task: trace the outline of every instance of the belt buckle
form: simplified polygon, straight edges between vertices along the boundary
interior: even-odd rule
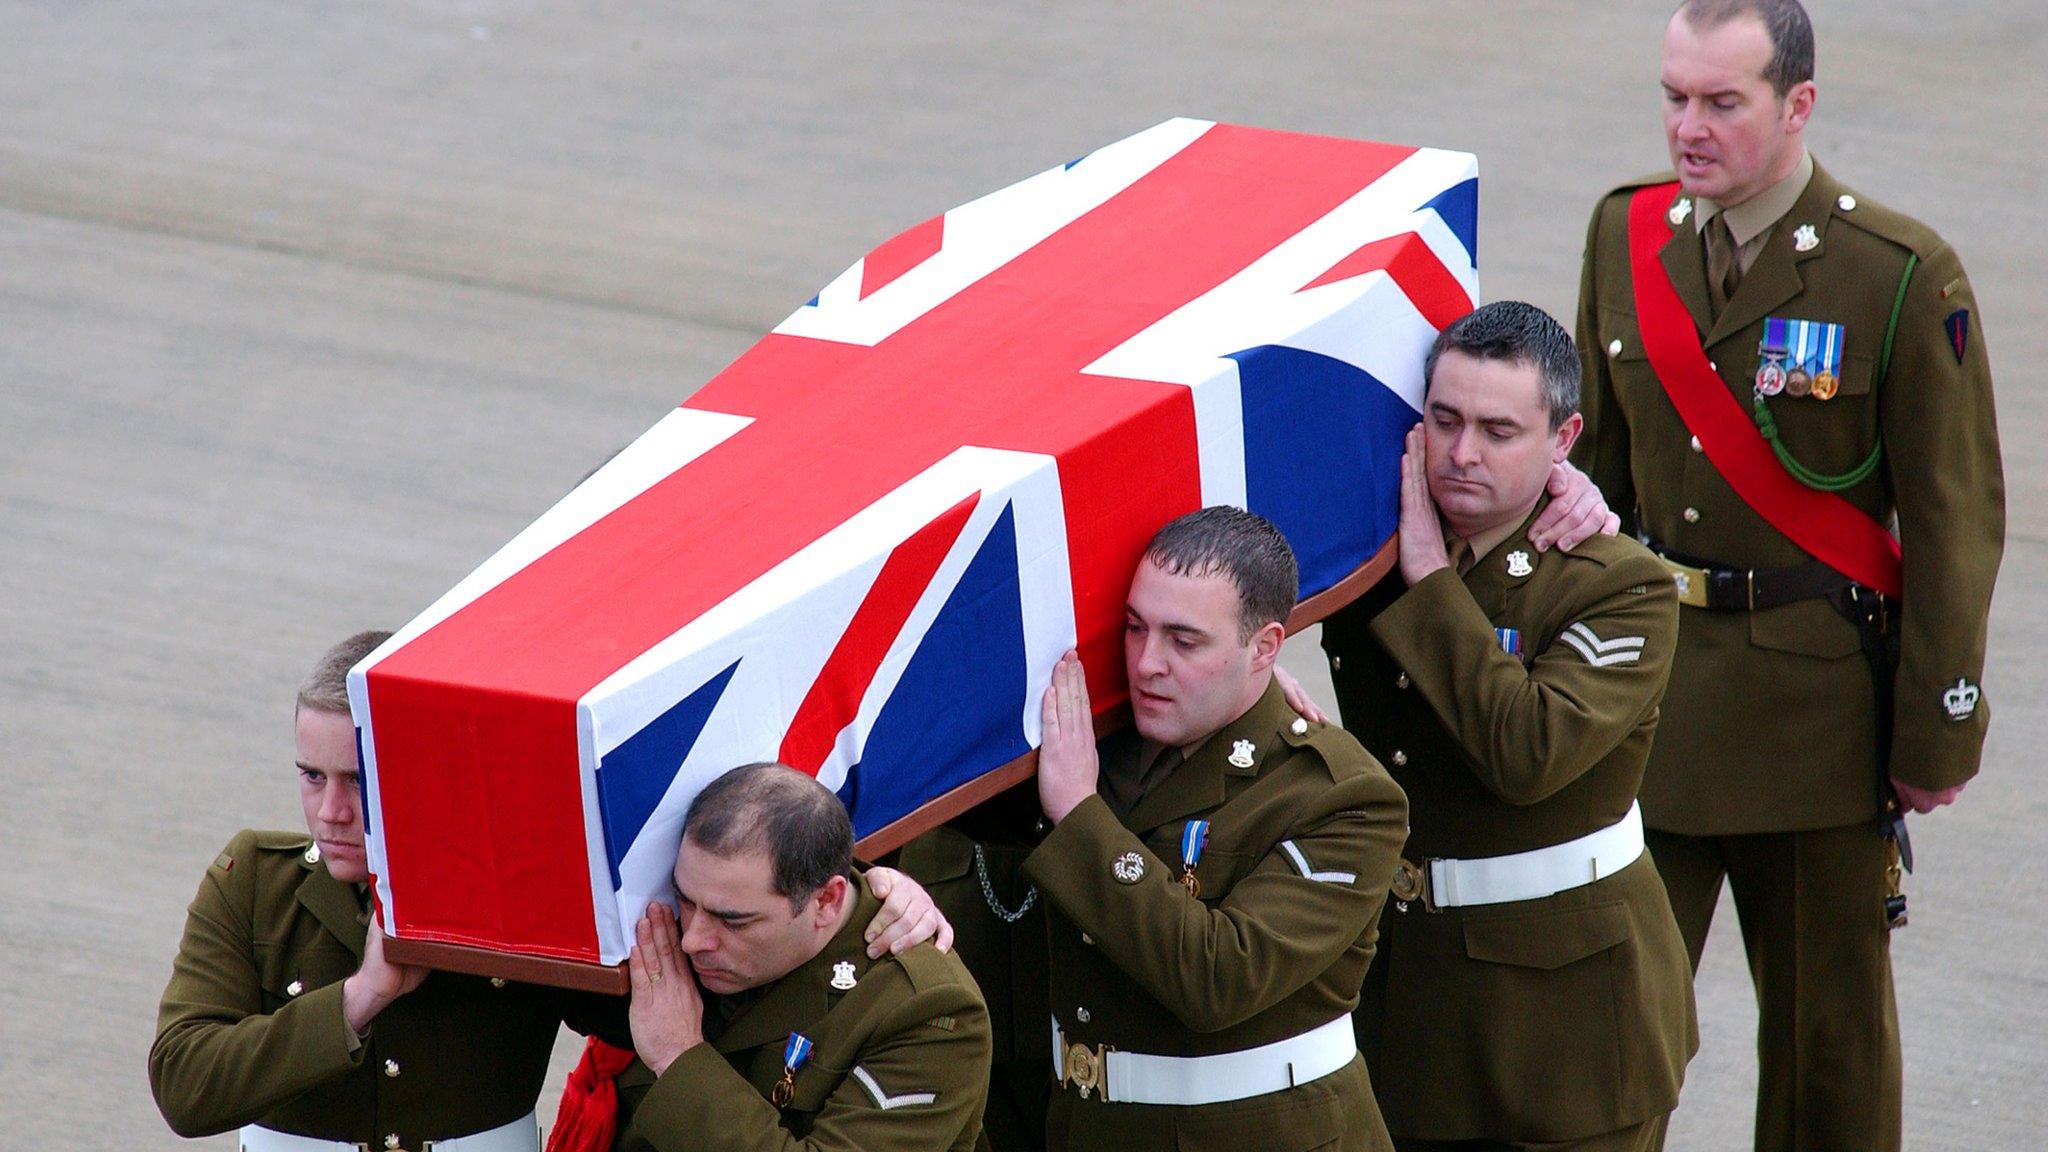
[[[1078,1088],[1081,1099],[1087,1099],[1091,1091],[1100,1091],[1107,1102],[1106,1081],[1106,1048],[1102,1044],[1092,1048],[1078,1042],[1069,1042],[1063,1057],[1061,1083],[1063,1087],[1070,1084]]]
[[[1708,575],[1704,570],[1675,562],[1667,557],[1658,556],[1668,570],[1677,588],[1681,604],[1703,609],[1709,607],[1708,586]]]
[[[1403,858],[1398,862],[1389,892],[1397,902],[1397,910],[1405,912],[1408,903],[1421,902],[1426,912],[1434,913],[1440,910],[1432,901],[1429,880],[1429,860],[1418,864]]]

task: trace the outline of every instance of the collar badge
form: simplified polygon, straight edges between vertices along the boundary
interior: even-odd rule
[[[1234,743],[1232,751],[1228,758],[1230,764],[1241,769],[1254,767],[1255,761],[1256,748],[1253,742],[1249,740],[1239,740]]]
[[[1507,557],[1507,572],[1510,577],[1518,578],[1530,575],[1534,570],[1527,552],[1518,550],[1510,553]]]
[[[1794,231],[1794,246],[1796,251],[1802,253],[1810,251],[1819,246],[1819,241],[1816,230],[1812,224],[1802,224]]]
[[[834,989],[841,991],[851,990],[856,986],[855,965],[850,961],[841,961],[834,965],[830,985]]]
[[[1692,210],[1693,205],[1689,198],[1680,198],[1669,210],[1668,217],[1671,224],[1675,226],[1683,223]]]

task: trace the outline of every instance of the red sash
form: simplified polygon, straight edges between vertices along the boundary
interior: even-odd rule
[[[1696,325],[1661,263],[1660,250],[1674,232],[1667,214],[1677,183],[1644,187],[1633,194],[1629,211],[1629,253],[1637,318],[1647,358],[1680,417],[1698,441],[1712,464],[1744,502],[1795,544],[1849,578],[1894,598],[1903,592],[1900,544],[1883,526],[1841,496],[1805,487],[1785,471],[1754,423],[1711,364],[1698,339]]]

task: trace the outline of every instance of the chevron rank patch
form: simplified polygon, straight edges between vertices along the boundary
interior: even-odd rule
[[[1595,668],[1636,663],[1641,655],[1646,640],[1641,636],[1619,636],[1612,639],[1602,639],[1585,622],[1576,622],[1559,635],[1559,639],[1569,646]]]
[[[851,1075],[867,1092],[878,1108],[888,1110],[909,1106],[930,1105],[936,1102],[936,1092],[912,1092],[893,1095],[887,1094],[872,1074],[862,1066],[855,1066]]]

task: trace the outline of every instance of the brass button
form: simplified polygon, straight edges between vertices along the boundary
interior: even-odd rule
[[[1852,211],[1857,207],[1857,202],[1854,196],[1846,193],[1838,197],[1837,203],[1839,208],[1843,211]]]
[[[1390,758],[1392,764],[1396,766],[1405,766],[1409,760],[1404,751],[1396,749],[1392,754]]]
[[[1682,518],[1688,523],[1697,523],[1701,518],[1701,514],[1697,508],[1693,507],[1686,507],[1682,513]]]
[[[1702,444],[1697,436],[1690,437],[1690,449],[1696,453],[1703,452]]]
[[[1608,352],[1611,357],[1618,357],[1623,349],[1623,342],[1618,338],[1609,341]]]
[[[384,1140],[384,1146],[388,1149],[397,1149],[401,1147],[400,1137],[396,1134],[388,1134]]]
[[[506,986],[507,982],[504,978],[493,977],[490,981],[491,985],[495,988],[502,988]]]
[[[285,989],[288,995],[295,997],[301,994],[304,990],[304,986],[302,982],[298,980],[293,980]]]
[[[1088,933],[1083,932],[1080,937],[1083,945],[1094,946],[1094,939]]]
[[[1410,683],[1409,679],[1404,671],[1398,674],[1395,681],[1397,688],[1404,689],[1408,688]]]
[[[1092,1017],[1091,1013],[1084,1007],[1077,1006],[1076,1011],[1076,1017],[1078,1021],[1083,1024],[1087,1024],[1091,1021]]]
[[[1333,671],[1341,671],[1342,667],[1342,660],[1341,656],[1331,656],[1331,667]]]
[[[387,1059],[384,1063],[384,1074],[389,1078],[397,1078],[400,1074],[401,1070],[400,1065],[395,1059]]]

